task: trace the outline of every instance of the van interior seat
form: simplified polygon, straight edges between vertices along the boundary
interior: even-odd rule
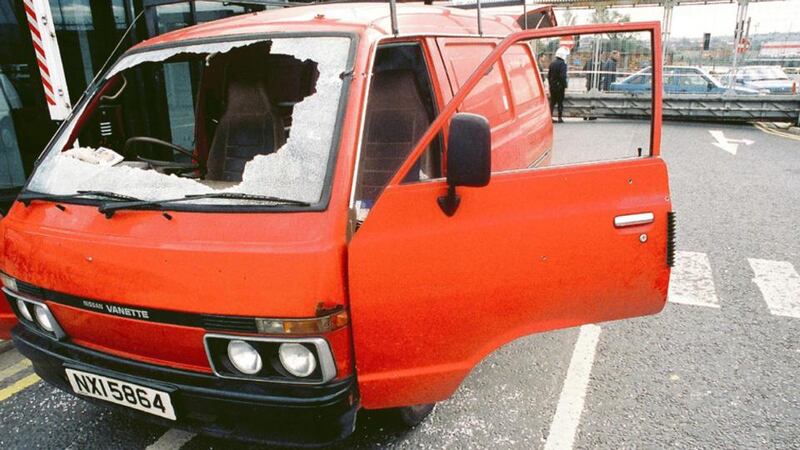
[[[270,100],[267,86],[268,78],[262,68],[263,64],[251,60],[234,62],[227,67],[227,85],[224,97],[224,109],[209,149],[206,179],[224,181],[241,181],[245,164],[256,156],[272,153],[285,143],[285,133],[283,121],[275,106]]]
[[[365,134],[362,152],[363,166],[361,199],[370,200],[374,202],[413,149],[413,147],[425,132],[431,121],[430,117],[416,80],[415,72],[409,68],[374,72],[365,122]],[[419,161],[409,172],[409,179],[419,179]]]

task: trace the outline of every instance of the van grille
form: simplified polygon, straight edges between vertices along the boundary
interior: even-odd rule
[[[204,315],[202,319],[203,328],[210,330],[216,330],[237,331],[251,333],[256,333],[257,331],[255,320],[252,318],[228,316],[218,316]]]
[[[17,280],[17,288],[20,293],[34,298],[35,299],[44,299],[44,291],[43,289],[28,283],[21,281]]]

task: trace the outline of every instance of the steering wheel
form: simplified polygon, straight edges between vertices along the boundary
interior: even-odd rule
[[[135,136],[128,139],[125,143],[123,153],[128,156],[131,147],[135,144],[151,144],[166,147],[178,152],[191,158],[194,162],[189,164],[170,161],[160,161],[142,157],[136,154],[137,160],[146,162],[154,168],[159,168],[167,171],[172,170],[179,172],[199,170],[202,176],[206,171],[205,163],[199,159],[193,152],[180,146],[157,138],[141,136]]]

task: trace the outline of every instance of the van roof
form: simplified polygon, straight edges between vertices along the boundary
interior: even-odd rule
[[[371,40],[392,36],[389,3],[332,3],[274,9],[231,17],[186,28],[167,33],[141,43],[138,48],[192,39],[204,39],[235,35],[277,32],[319,32],[323,31],[356,33]],[[476,11],[433,5],[425,5],[421,3],[397,3],[397,17],[400,36],[419,35],[478,35]],[[513,15],[506,13],[494,14],[489,10],[482,10],[482,25],[484,36],[504,36],[520,29]]]

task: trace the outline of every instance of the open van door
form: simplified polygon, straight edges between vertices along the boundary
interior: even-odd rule
[[[437,402],[451,395],[471,369],[493,350],[519,337],[532,333],[656,313],[665,305],[670,272],[671,205],[666,164],[660,157],[661,97],[660,31],[658,22],[583,26],[516,32],[499,43],[439,115],[377,201],[349,246],[350,308],[361,402],[365,408],[385,408]],[[650,148],[617,160],[497,172],[481,187],[452,186],[445,178],[407,183],[405,175],[433,139],[451,119],[474,87],[500,61],[504,52],[520,41],[607,32],[640,32],[649,36],[653,76],[651,123],[645,123]],[[578,144],[585,151],[601,150],[590,140]],[[448,192],[456,208],[445,214]],[[446,157],[453,158],[454,148],[448,148]]]

